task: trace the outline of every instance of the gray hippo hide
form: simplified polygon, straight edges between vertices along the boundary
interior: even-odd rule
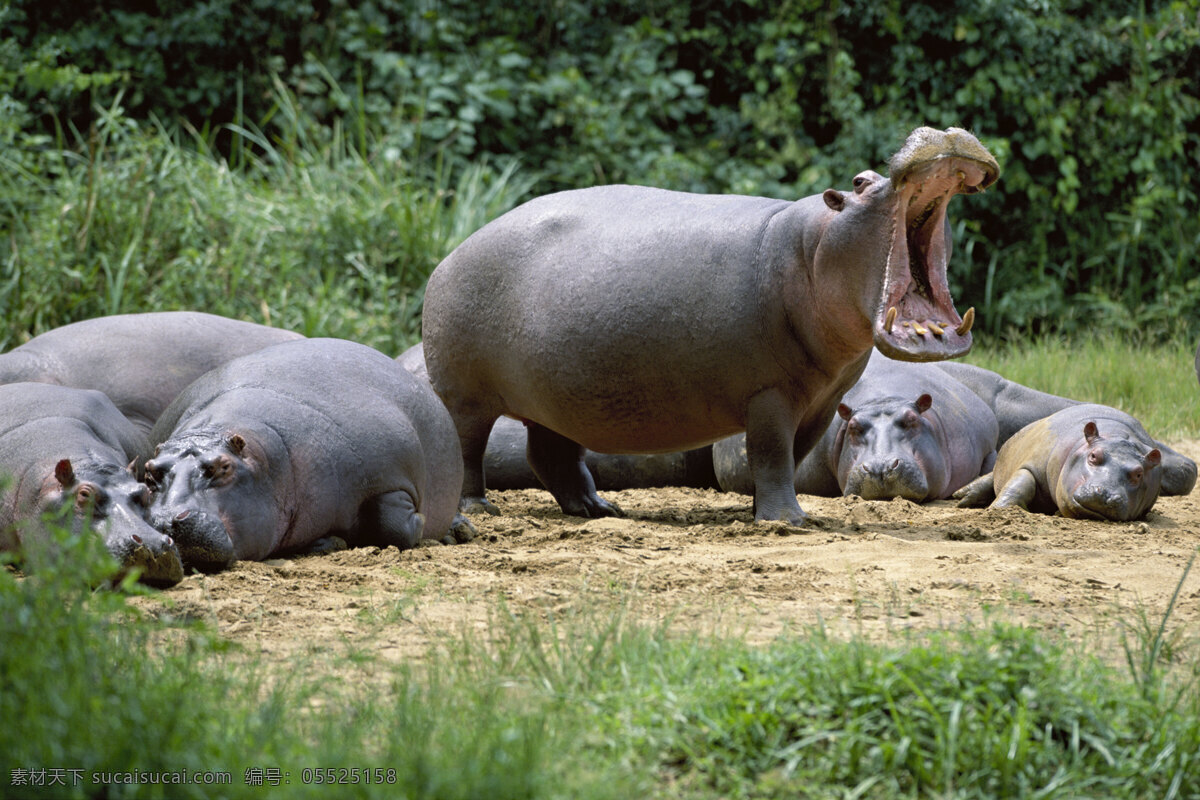
[[[935,366],[977,394],[994,412],[998,425],[998,436],[997,447],[1001,447],[1018,431],[1030,424],[1071,406],[1080,404],[1080,401],[1050,394],[1033,389],[1007,379],[995,372],[962,362],[938,362]]]
[[[801,462],[795,473],[794,488],[797,493],[822,496],[857,495],[871,500],[901,497],[916,502],[943,499],[991,468],[996,455],[997,421],[992,409],[970,389],[933,365],[896,361],[874,351],[859,381],[845,394],[823,436]],[[750,493],[752,489],[742,435],[720,441],[712,447],[716,476],[723,490]]]
[[[200,377],[168,407],[153,430],[150,440],[160,442],[155,457],[146,464],[147,481],[156,491],[150,515],[155,525],[176,539],[185,564],[206,570],[222,569],[238,559],[256,560],[309,546],[321,538],[337,534],[351,543],[412,548],[423,538],[447,541],[470,533],[455,513],[462,480],[461,456],[452,421],[430,386],[378,351],[361,344],[337,339],[308,339],[276,345],[233,360]]]
[[[39,383],[16,383],[0,386],[0,473],[12,483],[0,493],[0,548],[29,556],[48,543],[48,533],[41,521],[45,513],[64,512],[77,532],[86,529],[103,538],[108,550],[126,572],[137,568],[143,581],[154,585],[173,585],[184,577],[180,557],[173,541],[148,524],[149,489],[139,481],[128,465],[149,455],[149,441],[99,392]]]
[[[979,478],[955,494],[961,507],[983,506],[991,500],[991,507],[1017,506],[1036,512],[1060,514],[1067,517],[1124,521],[1140,518],[1153,506],[1159,494],[1177,495],[1190,493],[1196,481],[1197,467],[1193,461],[1152,438],[1134,417],[1104,405],[1078,404],[1026,426],[1001,447],[992,473]]]
[[[302,338],[298,333],[200,312],[177,311],[115,315],[72,323],[36,336],[21,346],[0,355],[0,384],[22,381],[33,381],[102,391],[144,433],[148,433],[163,410],[194,379],[225,361],[279,342]]]
[[[643,455],[600,454],[585,449],[584,461],[597,489],[615,490],[672,486],[703,488],[717,488],[717,481],[713,471],[711,446],[688,451]],[[499,490],[535,488],[545,488],[531,467],[527,457],[528,439],[526,425],[509,417],[500,416],[490,432],[484,456],[484,471],[488,487]],[[414,374],[428,380],[422,344],[418,343],[396,358],[399,363]]]
[[[496,511],[485,498],[483,459],[493,422],[503,414],[527,423],[530,464],[566,513],[589,517],[619,513],[598,495],[583,461],[584,448],[606,453],[663,453],[698,448],[745,429],[755,489],[755,518],[801,524],[806,519],[791,485],[796,463],[821,436],[841,396],[859,378],[873,343],[890,356],[910,361],[952,358],[970,350],[973,310],[959,316],[945,281],[951,242],[945,209],[954,194],[980,192],[998,177],[998,163],[967,131],[920,128],[891,160],[888,179],[870,170],[857,174],[851,191],[832,190],[794,202],[753,197],[688,194],[634,186],[607,186],[559,193],[532,200],[481,228],[446,258],[429,278],[424,301],[423,337],[430,380],[450,411],[461,439],[465,469],[462,508]]]

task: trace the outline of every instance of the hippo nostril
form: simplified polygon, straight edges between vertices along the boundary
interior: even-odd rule
[[[139,535],[135,534],[130,534],[134,542],[139,545],[143,543],[142,539]]]
[[[168,548],[176,546],[172,537],[168,535],[166,538],[166,545]]]
[[[893,471],[898,469],[900,465],[900,459],[895,457],[892,461],[889,467],[889,471]]]
[[[174,518],[174,522],[181,522],[187,519],[191,514],[191,510],[185,510],[178,513]]]

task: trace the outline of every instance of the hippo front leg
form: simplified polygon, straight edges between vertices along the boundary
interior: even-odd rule
[[[780,520],[792,525],[804,525],[809,517],[799,506],[794,486],[795,461],[794,454],[794,442],[797,426],[793,405],[779,392],[770,389],[751,398],[747,414],[746,453],[754,488],[755,521],[769,521]]]
[[[995,498],[994,476],[992,472],[988,471],[954,492],[951,497],[957,501],[957,508],[980,508],[989,505]]]
[[[527,430],[527,458],[534,473],[559,504],[564,514],[593,518],[609,516],[624,516],[621,509],[599,497],[596,491],[594,480],[584,461],[584,448],[577,443],[541,425],[530,423]]]
[[[377,541],[380,546],[396,546],[400,551],[414,548],[422,537],[425,525],[425,517],[417,509],[411,495],[405,490],[396,490],[373,497],[362,511],[360,525],[366,538]]]
[[[997,497],[990,507],[997,508],[1015,506],[1028,510],[1037,493],[1037,478],[1029,469],[1023,468],[1016,471],[1002,489],[997,492]]]

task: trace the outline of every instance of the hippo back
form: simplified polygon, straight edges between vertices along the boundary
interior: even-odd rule
[[[160,414],[187,385],[212,368],[231,359],[280,342],[303,338],[299,333],[200,312],[178,311],[116,315],[81,321],[51,330],[0,356],[0,383],[34,381],[102,391],[111,398],[116,407],[146,433]]]

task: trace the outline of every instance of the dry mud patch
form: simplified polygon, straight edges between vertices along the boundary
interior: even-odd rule
[[[498,613],[521,612],[549,615],[621,603],[632,617],[700,631],[721,630],[758,642],[820,622],[834,632],[884,639],[904,632],[1000,618],[1094,639],[1118,657],[1115,626],[1142,613],[1160,619],[1200,538],[1200,490],[1188,496],[1161,498],[1145,519],[1130,524],[1082,521],[1022,512],[957,509],[951,501],[928,504],[800,497],[812,523],[805,529],[753,522],[750,498],[708,490],[673,488],[604,493],[623,508],[628,517],[588,520],[564,516],[546,491],[528,490],[490,493],[502,515],[473,517],[480,534],[472,543],[455,546],[428,545],[409,551],[369,548],[241,563],[221,574],[187,576],[178,586],[133,601],[152,615],[207,619],[220,635],[273,662],[291,663],[299,657],[356,651],[387,660],[419,659],[432,643],[473,629],[486,636]],[[1184,635],[1195,630],[1200,614],[1199,566],[1186,579],[1170,624]],[[1200,460],[1200,439],[1173,444],[1179,451]]]

